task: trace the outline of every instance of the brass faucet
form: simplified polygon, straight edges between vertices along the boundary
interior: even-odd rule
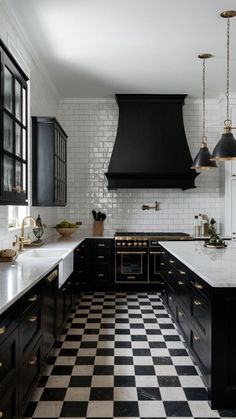
[[[19,238],[19,250],[22,251],[24,247],[24,244],[30,244],[31,242],[31,240],[29,239],[25,239],[24,235],[25,221],[27,220],[31,220],[33,224],[33,227],[36,227],[36,221],[34,217],[30,216],[25,216],[23,220],[21,226],[21,236]]]

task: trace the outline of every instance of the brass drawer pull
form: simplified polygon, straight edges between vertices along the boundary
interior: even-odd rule
[[[98,247],[105,247],[105,244],[104,243],[100,243],[99,245],[98,243]]]
[[[79,252],[82,250],[78,248],[77,247],[76,251]]]
[[[163,266],[166,264],[163,262],[161,262],[160,265]]]
[[[28,298],[29,303],[30,302],[34,302],[37,301],[38,297],[38,295],[36,294],[32,295]]]
[[[68,284],[66,285],[71,285],[73,283],[70,281],[66,283]]]
[[[186,272],[181,270],[178,270],[178,272],[182,275],[186,275]]]
[[[100,255],[99,254],[98,259],[104,259],[104,256]]]
[[[196,341],[200,341],[200,337],[196,335],[193,335],[193,339]]]
[[[201,301],[197,300],[194,300],[194,305],[199,306],[202,304]]]
[[[104,273],[100,273],[99,272],[98,277],[104,277]]]
[[[135,279],[137,277],[135,276],[127,276],[127,279]]]
[[[0,362],[0,369],[3,365],[2,362]]]
[[[175,262],[175,261],[170,259],[169,262],[169,263],[174,264]]]
[[[3,418],[4,416],[4,412],[2,411],[0,411],[0,418]]]
[[[28,322],[33,323],[37,320],[37,316],[35,315],[33,315],[28,318]]]
[[[6,327],[5,326],[1,326],[3,327],[0,327],[0,335],[3,335],[6,331]]]
[[[133,254],[138,255],[147,254],[147,252],[145,251],[136,251],[138,252],[132,251],[128,252],[124,251],[117,251],[117,254],[121,255],[124,254],[128,254],[128,255],[130,254],[135,255]]]
[[[163,251],[150,251],[149,253],[152,255],[157,255],[160,254],[158,255],[165,254],[165,252]]]
[[[37,361],[37,357],[35,356],[29,361],[28,361],[27,365],[30,366],[34,366],[35,365]]]
[[[54,270],[51,274],[46,277],[46,281],[50,283],[51,282],[55,279],[56,279],[58,275],[58,271],[56,270]]]
[[[179,316],[182,317],[183,315],[184,314],[180,311],[178,311]]]
[[[198,289],[203,289],[203,285],[199,283],[195,283],[195,287]]]
[[[171,301],[173,301],[172,297],[170,296],[167,298]]]
[[[183,284],[184,286],[184,282],[182,281],[178,281],[178,284],[182,286]]]
[[[171,275],[174,273],[172,271],[168,271],[168,274]]]

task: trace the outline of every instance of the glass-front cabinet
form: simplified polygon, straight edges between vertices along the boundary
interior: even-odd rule
[[[0,39],[1,80],[0,91],[1,89],[0,104],[1,132],[0,145],[1,149],[0,160],[1,179],[0,186],[0,204],[8,204],[27,205],[27,84],[28,78]]]
[[[55,118],[51,117],[32,117],[32,166],[33,192],[32,197],[34,206],[65,206],[67,201],[67,136],[63,129]]]

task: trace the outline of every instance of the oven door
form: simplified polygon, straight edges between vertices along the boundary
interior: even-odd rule
[[[115,260],[116,270],[116,282],[148,282],[148,251],[146,250],[136,249],[138,250],[116,250]]]
[[[149,253],[149,280],[150,282],[154,282],[162,284],[164,283],[165,272],[167,269],[166,255],[164,251],[160,250],[161,251],[150,250]]]

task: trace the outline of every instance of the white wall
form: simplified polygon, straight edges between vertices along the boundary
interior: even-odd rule
[[[219,227],[220,215],[222,204],[219,192],[219,169],[203,173],[196,178],[196,189],[184,191],[172,189],[134,190],[127,190],[107,191],[107,182],[104,174],[107,170],[116,134],[118,118],[118,107],[114,101],[64,99],[59,103],[58,114],[59,120],[69,136],[68,147],[68,204],[66,208],[58,210],[61,217],[72,220],[80,220],[84,223],[81,229],[92,231],[92,209],[105,211],[107,215],[104,234],[111,235],[117,230],[146,231],[181,231],[193,233],[194,215],[201,213],[216,218]],[[200,147],[202,128],[202,108],[201,101],[187,101],[184,107],[184,119],[186,134],[192,156],[196,154]],[[210,151],[219,137],[218,111],[219,107],[217,101],[208,101],[207,106],[207,120],[209,126],[207,130]],[[142,204],[154,205],[155,200],[160,202],[160,211],[141,211]]]
[[[17,21],[13,11],[9,10],[9,6],[5,0],[0,1],[0,36],[3,41],[11,50],[30,78],[30,116],[35,115],[49,115],[56,116],[57,108],[59,97],[55,88],[49,76],[39,60],[35,51],[32,47],[24,33],[22,28]],[[5,248],[12,245],[12,242],[15,234],[19,234],[19,231],[8,231],[8,218],[7,206],[0,206],[0,248]],[[45,224],[53,225],[55,221],[55,209],[34,208],[29,212],[33,215],[37,215],[39,211]],[[53,230],[49,228],[46,231],[46,235],[52,234]],[[32,141],[30,137],[29,142]]]

